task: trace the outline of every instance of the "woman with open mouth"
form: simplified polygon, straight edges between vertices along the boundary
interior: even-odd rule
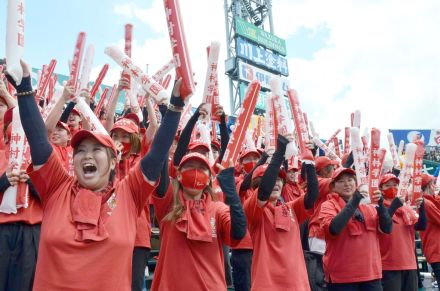
[[[29,170],[29,175],[39,193],[43,206],[43,222],[34,285],[34,290],[131,290],[131,262],[136,232],[136,220],[147,200],[157,184],[162,166],[177,129],[179,118],[184,104],[180,97],[181,80],[176,81],[169,108],[156,135],[149,152],[128,174],[123,180],[114,181],[114,174],[117,152],[112,139],[106,134],[84,130],[80,131],[73,136],[71,143],[74,150],[73,161],[75,176],[69,176],[50,145],[44,123],[39,112],[31,85],[29,67],[22,62],[23,79],[20,85],[16,84],[11,77],[6,75],[17,91],[21,121],[30,146],[33,164]]]

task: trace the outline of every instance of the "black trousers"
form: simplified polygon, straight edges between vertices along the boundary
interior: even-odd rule
[[[32,290],[37,258],[40,233],[40,224],[32,225],[21,223],[8,223],[4,224],[0,224],[0,291],[12,290],[17,291],[25,291]]]
[[[232,249],[231,257],[232,275],[234,286],[235,291],[249,291],[251,284],[251,275],[252,255],[253,251],[248,249]]]
[[[400,270],[398,271],[383,271],[382,281],[383,291],[418,291],[418,283],[417,270]]]
[[[371,281],[362,282],[356,283],[329,283],[328,286],[328,290],[331,291],[382,291],[383,289],[382,290],[381,280],[373,280]]]
[[[435,262],[437,263],[431,263],[431,266],[435,275],[437,283],[438,282],[440,282],[440,262]]]
[[[150,252],[150,248],[140,247],[134,247],[133,251],[132,264],[132,291],[142,291],[145,279],[145,268],[146,268]]]

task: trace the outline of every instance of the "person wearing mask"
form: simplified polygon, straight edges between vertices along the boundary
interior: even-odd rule
[[[306,211],[312,209],[318,194],[318,182],[313,161],[303,158],[303,164],[309,189],[307,194],[297,200],[286,203],[281,199],[281,193],[285,177],[285,172],[280,170],[288,142],[285,137],[278,135],[277,147],[268,165],[259,166],[254,172],[255,178],[252,183],[259,183],[253,194],[245,201],[244,208],[249,224],[249,230],[253,244],[251,290],[310,290],[308,278],[301,244],[299,224],[303,222],[307,216]],[[261,174],[261,178],[256,177]]]
[[[392,221],[387,209],[383,203],[381,192],[377,190],[373,196],[373,201],[378,201],[377,208],[371,204],[360,204],[362,198],[369,196],[368,192],[361,193],[357,190],[356,173],[350,168],[341,167],[334,171],[330,185],[331,192],[328,199],[321,206],[319,217],[325,236],[326,250],[323,260],[325,276],[329,291],[349,290],[382,290],[381,280],[382,270],[379,241],[379,232],[390,234],[392,229]]]
[[[406,205],[404,197],[397,197],[399,180],[393,173],[383,174],[380,181],[379,186],[384,198],[384,204],[388,209],[393,222],[393,230],[391,234],[387,234],[379,233],[379,239],[382,262],[382,285],[384,291],[414,291],[418,290],[417,265],[417,261],[415,255],[415,230],[425,230],[426,226],[426,216],[424,207],[423,198],[417,198],[416,203],[419,214],[410,206]]]

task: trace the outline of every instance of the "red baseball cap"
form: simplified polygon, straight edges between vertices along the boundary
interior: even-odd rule
[[[12,108],[7,109],[4,114],[3,121],[3,122],[5,125],[12,122],[13,115],[13,111],[14,107],[10,107]]]
[[[254,171],[252,175],[252,179],[258,178],[263,176],[268,166],[268,164],[264,164],[257,167]],[[285,169],[280,169],[278,176],[283,179],[286,179],[286,172],[283,170]]]
[[[115,144],[113,142],[112,138],[107,134],[102,133],[95,131],[83,130],[79,130],[73,137],[71,141],[71,147],[76,148],[81,142],[83,140],[90,137],[96,139],[100,144],[104,146],[112,149],[115,155],[116,156],[117,156],[117,152]]]
[[[422,176],[422,187],[424,187],[429,184],[429,181],[430,183],[433,179],[433,176],[430,175],[425,173],[422,173],[421,178]]]
[[[60,127],[67,131],[70,135],[70,132],[71,134],[69,126],[65,123],[60,121],[58,121],[56,125],[56,127]]]
[[[208,151],[210,150],[210,148],[208,144],[200,140],[197,140],[193,141],[189,144],[188,149],[189,150],[193,150],[199,147],[203,147],[204,148]]]
[[[212,140],[211,143],[211,147],[213,147],[213,146],[218,150],[220,150],[220,143],[216,140]]]
[[[355,177],[356,173],[352,168],[345,168],[341,167],[337,169],[333,172],[332,181],[332,182],[336,181],[342,174],[347,174],[354,175]]]
[[[386,173],[388,174],[383,175],[380,180],[379,186],[380,186],[386,183],[391,180],[393,180],[397,182],[398,185],[400,182],[400,180],[395,175],[391,173]]]
[[[332,160],[326,156],[321,156],[315,159],[315,167],[316,171],[319,171],[325,167],[330,165],[334,165],[334,166],[338,165],[338,162],[333,160]]]
[[[81,117],[81,115],[79,111],[77,109],[73,108],[70,113],[71,114],[73,114]]]
[[[239,160],[241,160],[247,156],[248,155],[253,154],[257,155],[258,159],[261,156],[259,152],[257,150],[247,149],[245,150],[240,153]]]
[[[124,116],[124,118],[132,120],[135,124],[139,126],[140,122],[140,120],[137,114],[136,114],[132,112],[128,113]]]
[[[123,117],[125,118],[121,118],[115,122],[111,130],[111,133],[113,130],[120,129],[128,133],[139,133],[139,129],[138,125],[136,125],[134,121],[130,119]]]
[[[185,163],[191,160],[196,160],[202,162],[209,170],[212,176],[213,172],[214,174],[212,167],[211,167],[207,158],[207,157],[201,154],[196,152],[192,152],[192,153],[187,154],[184,156],[179,164],[178,168],[180,169]]]

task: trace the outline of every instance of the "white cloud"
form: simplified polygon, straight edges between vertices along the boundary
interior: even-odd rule
[[[440,2],[436,1],[411,2],[394,0],[378,1],[309,1],[273,0],[273,12],[275,32],[279,37],[288,38],[302,27],[316,30],[325,23],[330,33],[326,48],[315,53],[312,60],[289,58],[291,85],[298,90],[302,106],[324,138],[332,134],[335,130],[349,125],[350,113],[357,109],[362,110],[362,126],[377,127],[384,131],[389,128],[440,128],[438,109],[440,105],[440,40],[437,36],[440,25],[438,14]],[[224,75],[225,37],[224,1],[185,0],[181,2],[182,15],[193,68],[198,82],[198,91],[192,102],[194,106],[200,103],[206,67],[206,47],[213,40],[219,40],[222,44],[219,65],[221,99],[225,109],[229,109],[229,95],[228,80]],[[131,4],[114,6],[114,11],[119,14],[137,18],[158,33],[159,37],[140,40],[134,44],[133,59],[141,64],[149,63],[151,70],[157,69],[171,57],[171,53],[162,0],[154,0],[147,9]]]

